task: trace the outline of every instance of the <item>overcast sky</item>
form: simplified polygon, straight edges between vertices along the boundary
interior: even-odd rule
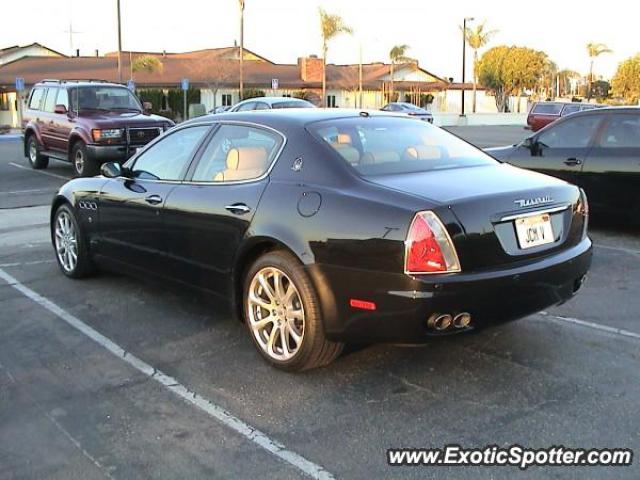
[[[490,45],[503,44],[525,46],[545,51],[560,66],[587,73],[589,64],[585,46],[588,41],[603,42],[614,50],[614,54],[601,56],[596,62],[596,73],[610,78],[618,62],[640,51],[640,37],[638,23],[639,7],[631,0],[609,0],[604,3],[549,0],[538,0],[534,2],[486,0],[463,0],[446,2],[430,0],[246,0],[245,19],[245,46],[275,62],[295,63],[297,57],[320,52],[320,36],[317,10],[320,4],[329,12],[339,14],[354,30],[354,35],[340,37],[331,44],[328,61],[335,63],[357,63],[361,44],[364,62],[385,61],[392,45],[405,43],[411,46],[409,54],[419,60],[421,66],[439,75],[459,80],[461,73],[461,37],[459,26],[464,16],[475,17],[476,21],[486,20],[489,27],[499,30]],[[180,51],[232,45],[238,37],[237,0],[122,0],[123,49],[162,51]],[[80,48],[82,54],[92,54],[96,48],[102,53],[117,50],[116,0],[4,0],[1,8],[3,21],[0,30],[0,47],[37,41],[65,53],[70,53],[69,20],[74,25],[73,48]]]

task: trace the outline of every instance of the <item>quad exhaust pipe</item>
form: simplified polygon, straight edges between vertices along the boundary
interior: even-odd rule
[[[472,318],[470,313],[466,312],[462,312],[455,315],[437,313],[430,316],[427,321],[427,327],[432,330],[442,332],[451,328],[460,329],[467,328],[471,323]]]

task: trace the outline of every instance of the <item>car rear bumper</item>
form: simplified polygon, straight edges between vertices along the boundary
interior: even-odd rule
[[[563,303],[574,296],[582,284],[591,264],[592,250],[591,241],[587,238],[572,248],[532,263],[505,269],[472,273],[412,277],[402,274],[388,274],[330,266],[313,266],[309,270],[320,296],[327,336],[333,340],[358,341],[421,342],[434,337],[462,332],[524,317],[540,311],[550,306]],[[458,329],[453,328],[440,332],[427,327],[427,319],[434,314],[455,314],[468,311],[472,317],[471,327]],[[350,307],[351,298],[375,303],[376,311],[366,311]]]

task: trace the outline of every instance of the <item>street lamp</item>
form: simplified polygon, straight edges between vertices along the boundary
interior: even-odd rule
[[[472,17],[465,17],[463,20],[463,25],[462,34],[463,38],[462,61],[462,72],[461,95],[461,116],[465,116],[465,91],[464,87],[465,81],[466,52],[466,34],[467,22],[471,22],[475,19]]]
[[[239,0],[240,18],[240,37],[239,60],[239,100],[243,100],[244,90],[244,76],[243,67],[244,45],[244,16],[245,0]]]

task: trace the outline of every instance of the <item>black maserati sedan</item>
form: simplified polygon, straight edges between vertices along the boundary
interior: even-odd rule
[[[574,113],[556,121],[520,143],[512,146],[492,148],[485,150],[496,158],[517,166],[557,177],[578,185],[586,191],[594,213],[618,217],[623,216],[636,222],[640,213],[640,203],[637,199],[640,191],[640,107],[612,107]]]
[[[588,200],[580,189],[560,180],[502,163],[431,124],[387,113],[330,109],[301,109],[204,116],[182,124],[153,141],[122,165],[105,163],[100,177],[71,179],[55,195],[51,212],[51,235],[61,272],[72,278],[82,278],[102,266],[146,277],[189,284],[231,303],[263,358],[279,368],[296,371],[328,364],[339,355],[345,342],[375,341],[414,342],[463,332],[528,315],[571,298],[581,286],[591,262],[591,242],[587,235]]]

